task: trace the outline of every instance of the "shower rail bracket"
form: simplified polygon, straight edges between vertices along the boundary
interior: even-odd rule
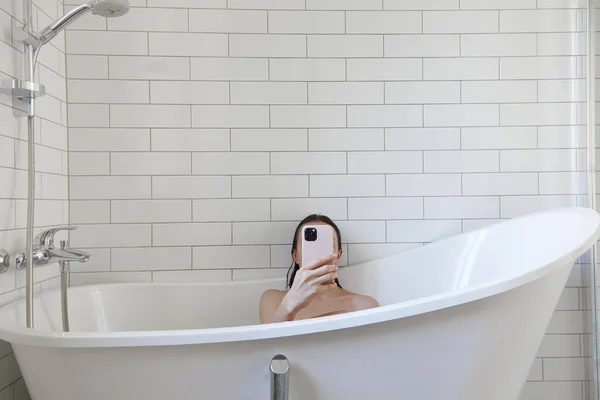
[[[25,26],[20,29],[15,31],[14,36],[15,40],[34,47],[35,48],[39,48],[41,45],[41,41],[39,37],[33,32],[29,32]]]
[[[13,114],[16,116],[20,116],[29,115],[30,111],[31,111],[30,100],[33,99],[44,96],[46,93],[46,89],[44,85],[34,82],[26,81],[15,79],[10,79],[6,80],[0,80],[0,94],[3,94],[12,97]]]

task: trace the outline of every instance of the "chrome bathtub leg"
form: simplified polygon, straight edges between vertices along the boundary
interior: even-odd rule
[[[283,355],[280,354],[273,357],[270,365],[271,385],[271,400],[289,400],[289,360]]]

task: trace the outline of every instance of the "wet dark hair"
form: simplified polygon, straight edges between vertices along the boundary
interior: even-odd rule
[[[324,223],[332,227],[336,233],[338,245],[338,251],[342,249],[341,232],[337,225],[328,217],[324,215],[316,214],[311,214],[302,220],[297,227],[294,234],[292,246],[292,251],[297,249],[298,236],[299,236],[301,229],[303,225],[315,222],[319,222]],[[287,288],[290,289],[293,284],[295,276],[300,267],[293,259],[291,266],[288,271],[287,276]],[[340,284],[338,279],[336,277],[335,282],[339,288],[343,288]]]

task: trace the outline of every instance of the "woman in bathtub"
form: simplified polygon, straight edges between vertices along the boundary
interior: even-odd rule
[[[339,282],[337,262],[342,256],[341,234],[339,229],[330,218],[320,215],[310,215],[300,222],[295,232],[291,252],[293,263],[288,272],[287,285],[287,291],[267,290],[262,296],[260,302],[260,320],[262,324],[282,322],[321,317],[363,310],[380,306],[376,299],[344,290]],[[306,224],[317,225],[329,225],[335,230],[334,243],[337,253],[301,268],[302,262],[302,253],[300,233]]]

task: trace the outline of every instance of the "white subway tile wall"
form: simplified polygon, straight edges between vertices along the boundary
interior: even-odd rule
[[[583,190],[578,154],[583,96],[579,9],[569,0],[147,0],[134,3],[133,12],[121,19],[74,24],[66,34],[67,91],[55,94],[59,105],[68,95],[69,133],[69,163],[72,223],[83,226],[71,235],[75,244],[94,253],[94,261],[75,270],[73,283],[132,281],[189,281],[208,282],[283,277],[291,259],[289,253],[293,231],[298,221],[311,212],[327,214],[340,224],[349,264],[369,260],[532,211],[577,203]],[[521,398],[528,400],[581,400],[584,393],[582,337],[584,328],[580,300],[582,279],[570,279]],[[52,176],[61,171],[55,153],[42,154],[43,175]],[[3,150],[20,155],[22,133],[5,135]],[[11,224],[18,224],[23,187],[3,207],[16,215]],[[43,74],[56,84],[56,76],[44,70]]]
[[[67,129],[67,97],[64,35],[58,35],[40,54],[36,75],[40,82],[45,85],[47,94],[37,102],[35,124],[36,160],[36,198],[34,223],[36,230],[69,224]],[[0,247],[12,254],[23,251],[25,247],[27,208],[27,173],[28,163],[26,118],[13,116],[11,98],[0,93],[0,181],[4,189],[0,199]],[[15,36],[23,22],[22,1],[0,1],[0,79],[13,78],[23,78],[23,48]],[[0,342],[0,399],[5,400],[28,400],[29,396],[14,355],[6,342]],[[24,274],[12,268],[0,276],[0,306],[23,297],[25,283]],[[34,0],[34,28],[38,31],[62,14],[63,0]],[[89,163],[83,161],[81,155],[73,154],[74,169],[82,174],[109,175],[108,162],[109,153],[95,152],[89,159]],[[35,270],[34,278],[36,291],[55,287],[56,278],[59,274],[58,265]],[[86,75],[83,70],[88,60],[74,59],[74,72],[78,69],[83,78],[106,78],[101,68],[90,69]],[[102,91],[93,91],[102,101],[119,99],[109,97],[110,93],[106,88]],[[92,209],[80,207],[77,211],[82,218],[86,218]],[[75,96],[80,96],[82,87],[73,87]],[[94,86],[95,81],[90,80],[82,83]],[[61,234],[59,239],[66,239],[67,235]],[[132,96],[140,96],[138,91]],[[83,101],[90,100],[79,97]],[[101,123],[101,115],[97,121]]]

